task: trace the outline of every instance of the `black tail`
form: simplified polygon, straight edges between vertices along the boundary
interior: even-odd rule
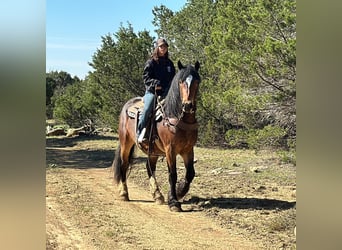
[[[122,163],[121,158],[121,150],[120,143],[115,153],[115,155],[112,166],[113,167],[114,175],[114,180],[116,184],[119,184],[120,182],[122,173],[121,168]]]
[[[132,163],[133,155],[135,150],[135,146],[133,145],[130,150],[129,157],[127,165],[127,168],[125,169],[122,168],[121,149],[120,143],[115,153],[115,155],[112,166],[114,171],[114,180],[116,184],[119,184],[121,180],[126,180],[126,173],[128,166],[128,165]]]

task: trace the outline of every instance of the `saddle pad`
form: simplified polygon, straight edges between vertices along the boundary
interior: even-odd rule
[[[141,110],[141,112],[144,106],[143,100],[142,98],[137,100],[128,108],[127,113],[130,116],[128,117],[134,118],[136,117],[137,111]]]

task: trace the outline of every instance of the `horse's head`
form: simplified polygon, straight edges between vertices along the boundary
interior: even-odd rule
[[[182,64],[179,60],[178,62],[178,67],[180,71],[179,87],[181,100],[182,102],[182,111],[185,113],[194,113],[196,110],[196,99],[198,91],[200,81],[201,81],[198,71],[200,67],[198,60],[195,64],[195,66],[190,65],[184,66]]]

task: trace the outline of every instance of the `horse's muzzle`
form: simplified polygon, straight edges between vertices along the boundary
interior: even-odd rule
[[[194,113],[196,109],[196,108],[192,101],[187,101],[189,102],[184,102],[182,106],[184,107],[182,109],[184,113]]]

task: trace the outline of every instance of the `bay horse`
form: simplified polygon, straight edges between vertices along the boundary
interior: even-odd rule
[[[196,100],[200,82],[201,80],[198,72],[200,65],[198,60],[194,66],[190,65],[184,66],[178,60],[178,71],[172,81],[167,95],[161,108],[162,112],[162,118],[158,121],[153,120],[153,127],[146,132],[150,134],[150,140],[139,144],[136,140],[136,128],[139,115],[129,116],[129,109],[133,106],[142,101],[142,97],[136,97],[129,100],[122,109],[120,116],[118,132],[119,134],[119,145],[116,151],[112,166],[114,170],[114,180],[118,187],[120,200],[129,201],[127,182],[127,171],[131,162],[135,146],[138,146],[147,156],[146,167],[150,184],[150,189],[152,196],[156,203],[160,204],[164,204],[164,197],[160,191],[155,175],[156,165],[157,161],[160,156],[165,156],[167,161],[169,180],[168,205],[171,211],[182,212],[181,204],[179,200],[185,196],[195,175],[194,164],[194,152],[193,148],[197,140],[198,134],[198,124],[195,116],[196,112]],[[183,159],[186,171],[185,178],[177,183],[176,155],[180,155]]]

